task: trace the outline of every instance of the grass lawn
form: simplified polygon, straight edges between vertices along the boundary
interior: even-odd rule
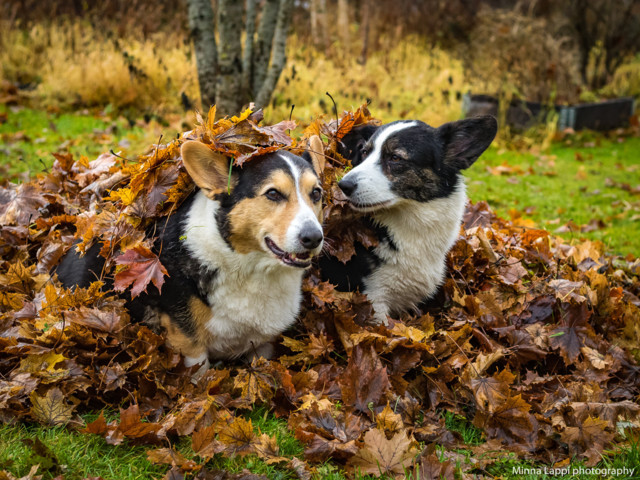
[[[0,179],[22,180],[49,167],[53,161],[52,152],[69,152],[76,156],[86,155],[91,161],[101,153],[107,152],[111,149],[124,155],[135,155],[158,139],[151,140],[154,135],[138,126],[132,126],[123,118],[112,120],[105,116],[92,114],[87,111],[82,112],[57,114],[44,111],[25,108],[9,108],[0,104]]]
[[[584,238],[602,240],[608,252],[623,255],[631,254],[636,257],[640,255],[640,138],[625,138],[613,141],[598,137],[594,139],[587,137],[586,141],[574,139],[553,144],[549,152],[541,154],[522,153],[491,148],[467,171],[469,196],[473,201],[486,200],[499,215],[508,218],[521,218],[522,224],[546,229],[567,239]]]
[[[162,478],[169,466],[152,465],[147,459],[146,452],[154,447],[134,446],[126,443],[116,446],[110,446],[101,438],[94,435],[80,434],[61,427],[49,428],[37,425],[0,425],[0,471],[4,469],[19,477],[27,475],[33,464],[40,464],[39,474],[46,480],[64,474],[67,480],[78,480],[88,477],[101,477],[107,480],[129,480]],[[486,453],[491,458],[499,458],[480,472],[497,478],[535,480],[542,479],[585,480],[624,478],[640,478],[638,471],[631,477],[608,475],[603,476],[586,474],[550,475],[520,474],[514,472],[519,468],[544,468],[523,461],[505,451]],[[296,440],[287,428],[286,420],[277,419],[263,408],[258,408],[248,415],[257,434],[264,433],[276,436],[282,456],[303,458],[304,447]],[[269,465],[255,455],[228,458],[218,455],[205,464],[210,471],[217,469],[237,473],[245,469],[273,480],[298,478],[292,470],[276,465]],[[637,442],[629,447],[620,449],[610,457],[604,457],[597,468],[604,469],[640,468],[640,453]],[[445,419],[448,429],[459,433],[469,448],[484,443],[480,432],[463,418],[446,412]],[[448,451],[442,448],[438,451],[441,461],[452,460],[458,470],[465,465],[470,466],[475,460],[482,460],[483,455],[477,456],[470,450],[463,449]],[[312,478],[319,480],[341,480],[348,478],[342,468],[328,461],[316,469]],[[206,463],[192,452],[189,439],[181,439],[172,446],[182,454],[200,464]],[[40,440],[49,452],[44,454],[28,444]],[[369,480],[376,477],[355,473],[355,480]],[[570,469],[579,468],[582,464],[572,462]],[[97,415],[84,416],[85,421],[93,420]],[[419,480],[408,474],[407,479]]]

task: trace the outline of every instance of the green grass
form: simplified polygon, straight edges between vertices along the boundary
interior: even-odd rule
[[[596,136],[595,141],[582,141],[574,140],[572,146],[561,143],[553,145],[549,153],[536,155],[509,151],[501,151],[491,148],[467,172],[469,197],[474,201],[485,200],[502,216],[506,218],[517,211],[524,218],[533,220],[539,228],[545,228],[552,232],[571,221],[578,226],[586,225],[595,220],[604,222],[604,227],[591,232],[570,231],[558,234],[569,240],[583,238],[601,240],[609,253],[640,256],[640,188],[634,194],[624,189],[638,187],[640,183],[640,138],[625,138],[621,143]],[[488,167],[494,168],[503,165],[516,171],[510,174],[494,175],[488,171]]]
[[[63,472],[67,480],[81,479],[90,476],[102,476],[105,480],[114,479],[125,479],[129,480],[140,479],[161,478],[166,470],[165,466],[154,466],[145,459],[148,447],[127,445],[109,446],[103,439],[93,435],[85,435],[72,432],[62,427],[49,428],[37,425],[0,425],[0,470],[5,469],[18,477],[26,476],[33,464],[41,463],[39,474],[44,474],[44,479],[51,479]],[[48,465],[35,455],[33,449],[24,443],[25,439],[35,440],[37,438],[52,451],[57,460],[58,467]]]
[[[446,428],[450,431],[459,433],[466,445],[478,445],[484,442],[482,431],[469,422],[466,418],[461,415],[453,413],[449,411],[445,411],[444,414]]]
[[[106,117],[92,115],[87,112],[72,114],[57,114],[25,108],[12,109],[0,105],[0,114],[7,114],[6,123],[0,123],[0,178],[18,179],[23,172],[32,175],[49,168],[53,161],[52,152],[69,152],[76,156],[85,155],[91,160],[95,159],[99,154],[110,150],[136,153],[136,149],[143,149],[142,139],[146,136],[144,130],[139,127],[131,127],[125,119],[112,120]]]
[[[38,425],[20,425],[0,425],[0,471],[5,470],[19,477],[27,474],[33,464],[41,463],[39,474],[43,474],[45,480],[53,478],[63,472],[67,480],[81,479],[88,476],[100,476],[106,480],[125,480],[162,478],[169,466],[153,466],[147,459],[146,453],[152,446],[133,446],[126,443],[116,446],[109,445],[101,438],[93,435],[81,434],[62,427],[49,428]],[[627,446],[623,446],[603,458],[596,468],[605,469],[637,468],[632,477],[601,476],[593,474],[542,475],[517,473],[517,469],[546,468],[517,458],[516,455],[505,450],[498,452],[498,458],[480,473],[489,474],[498,478],[534,480],[542,479],[585,480],[624,478],[640,478],[640,451],[638,441],[630,440]],[[264,408],[258,408],[246,416],[252,420],[256,434],[263,433],[276,436],[282,456],[303,458],[304,448],[288,429],[286,420],[276,418]],[[269,465],[254,455],[243,457],[226,457],[218,455],[206,463],[207,468],[238,472],[247,469],[256,474],[264,475],[271,480],[285,480],[297,478],[294,472],[281,465]],[[461,416],[445,412],[445,424],[449,430],[460,433],[465,443],[471,447],[483,443],[480,432]],[[316,467],[314,480],[343,480],[348,478],[343,469],[330,461]],[[37,438],[55,455],[55,461],[37,455],[25,442]],[[189,438],[182,438],[172,446],[185,456],[199,463],[204,462],[191,451]],[[473,458],[480,460],[483,455],[475,455],[469,450],[456,450],[456,470],[464,464],[470,467]],[[354,473],[357,480],[371,480],[375,477]],[[569,471],[586,466],[579,462],[572,462]],[[440,461],[445,461],[445,448],[439,447]],[[86,415],[85,421],[92,421],[98,415]],[[109,421],[117,416],[112,413],[106,415]],[[485,454],[495,459],[496,452]],[[409,471],[406,478],[412,478]]]
[[[44,474],[44,479],[52,478],[63,472],[68,480],[79,479],[89,476],[100,476],[107,480],[111,479],[126,480],[161,478],[169,466],[157,466],[148,462],[146,452],[154,446],[132,446],[126,442],[117,446],[109,445],[99,436],[78,433],[62,427],[49,428],[44,426],[18,424],[20,425],[0,425],[0,470],[5,469],[19,477],[27,474],[34,463],[41,463],[40,474]],[[275,418],[264,409],[256,409],[246,417],[252,420],[256,434],[263,433],[276,436],[281,455],[287,457],[302,456],[304,448],[289,431],[285,420]],[[247,469],[275,480],[297,478],[292,471],[277,465],[269,465],[255,455],[243,457],[226,457],[222,455],[217,455],[207,463],[207,468],[238,472]],[[34,441],[37,437],[55,455],[58,467],[52,466],[35,456],[33,449],[23,441],[30,439]],[[204,462],[191,451],[191,439],[186,437],[181,439],[173,446],[186,457],[200,463]],[[94,419],[98,415],[88,415],[83,418],[87,422]],[[116,417],[112,414],[106,416],[109,421]]]

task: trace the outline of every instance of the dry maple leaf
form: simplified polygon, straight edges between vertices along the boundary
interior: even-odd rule
[[[289,458],[280,455],[280,450],[275,436],[271,436],[263,433],[257,440],[254,446],[256,454],[268,464],[271,464],[283,462],[288,462]]]
[[[12,225],[27,224],[34,221],[42,215],[39,209],[50,203],[45,198],[42,191],[35,185],[31,183],[24,183],[19,186],[13,184],[9,184],[10,188],[0,188],[0,225]]]
[[[144,291],[145,293],[148,285],[152,282],[160,292],[164,281],[164,276],[169,274],[164,266],[160,263],[160,259],[144,245],[138,245],[122,254],[116,258],[116,264],[125,268],[118,271],[115,276],[114,283],[114,289],[121,292],[133,284],[131,291],[132,298],[134,298]]]
[[[171,448],[161,448],[147,451],[147,460],[152,463],[157,464],[168,464],[179,468],[184,471],[191,472],[200,470],[203,466],[197,464],[192,460],[186,459],[183,455]]]
[[[63,425],[69,422],[72,418],[72,414],[74,409],[74,405],[68,405],[65,401],[63,394],[59,388],[51,388],[43,397],[32,391],[30,398],[32,403],[31,414],[34,419],[44,424],[52,426],[59,425]]]
[[[537,422],[534,416],[530,413],[531,407],[520,395],[516,395],[507,397],[502,403],[494,407],[491,413],[478,410],[472,424],[486,431],[489,437],[496,437],[507,443],[520,442],[527,445],[532,445],[535,441],[537,433]]]
[[[98,435],[103,436],[108,432],[109,428],[106,422],[103,412],[101,411],[99,416],[92,422],[86,424],[85,428],[81,431],[85,433],[90,433]]]
[[[490,378],[482,377],[473,378],[469,383],[474,393],[478,408],[485,410],[490,413],[495,411],[501,407],[509,395],[510,391],[510,386],[516,377],[508,370],[504,370]]]
[[[106,332],[114,332],[123,327],[123,313],[113,310],[93,308],[81,307],[79,309],[66,312],[65,319],[71,322],[101,331]]]
[[[219,442],[225,446],[225,451],[230,454],[237,454],[243,456],[254,452],[254,444],[256,439],[251,420],[248,421],[241,417],[236,417],[231,423],[223,426],[219,432],[218,437]]]
[[[559,351],[560,355],[564,358],[567,364],[572,364],[577,360],[589,331],[587,322],[591,314],[585,302],[578,305],[565,303],[561,311],[562,319],[559,326],[550,332],[549,337],[551,347]]]
[[[362,412],[368,412],[372,406],[378,406],[391,385],[389,381],[386,368],[382,364],[373,347],[368,348],[358,345],[353,348],[348,365],[338,380],[345,404],[354,406]]]
[[[215,438],[219,429],[219,426],[214,424],[195,431],[192,435],[192,448],[195,453],[201,457],[207,458],[211,458],[216,454],[224,450],[223,446],[215,441]]]
[[[585,421],[574,427],[567,427],[561,434],[561,439],[568,444],[571,454],[581,454],[588,450],[593,450],[596,452],[602,452],[604,448],[613,440],[614,434],[606,431],[609,424],[607,421],[589,416]]]
[[[419,463],[415,469],[415,478],[422,480],[455,480],[455,465],[449,460],[441,462],[436,453],[425,454],[423,453],[420,458]]]
[[[263,358],[253,358],[251,365],[244,369],[240,369],[234,379],[234,388],[239,389],[243,398],[250,404],[254,404],[257,401],[266,402],[273,396],[274,390],[274,375],[270,368],[269,362]]]
[[[140,414],[138,405],[131,405],[127,410],[120,410],[120,422],[114,430],[108,432],[104,439],[111,445],[118,445],[127,437],[130,439],[136,439],[148,436],[153,436],[160,431],[160,425],[155,423],[147,422],[143,422]]]
[[[359,469],[361,473],[377,475],[378,476],[391,475],[397,478],[404,478],[405,471],[412,463],[417,451],[414,445],[415,443],[405,432],[401,432],[388,439],[382,431],[377,429],[371,429],[364,436],[364,445],[351,460],[350,464]]]
[[[381,429],[386,432],[390,435],[394,434],[400,431],[404,428],[404,424],[401,414],[395,413],[390,407],[388,403],[383,410],[376,415],[376,421],[377,427]]]

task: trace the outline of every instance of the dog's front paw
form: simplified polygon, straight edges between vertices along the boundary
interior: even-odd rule
[[[268,360],[273,357],[275,348],[272,342],[267,342],[258,346],[253,349],[246,355],[246,359],[251,362],[255,359],[262,357]]]
[[[373,306],[373,316],[369,319],[369,323],[373,325],[380,325],[389,326],[389,320],[388,316],[389,314],[388,310],[385,306],[380,304],[376,302],[372,302]]]
[[[200,364],[202,365],[191,375],[191,379],[192,383],[196,384],[201,377],[209,370],[210,366],[210,362],[206,353],[199,356],[195,357],[184,356],[184,363],[186,367],[191,367]]]

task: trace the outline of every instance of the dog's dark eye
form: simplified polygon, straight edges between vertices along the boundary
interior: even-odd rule
[[[369,154],[369,150],[368,148],[363,146],[361,149],[361,153],[363,157],[365,157]]]
[[[269,200],[276,201],[280,201],[284,199],[284,197],[279,191],[274,188],[270,188],[265,194],[265,195]]]
[[[311,199],[314,203],[316,203],[320,201],[322,197],[322,191],[321,189],[316,187],[317,188],[314,188],[310,195]]]
[[[402,159],[399,155],[395,154],[392,154],[390,158],[392,160],[390,161],[396,162],[401,160]]]

